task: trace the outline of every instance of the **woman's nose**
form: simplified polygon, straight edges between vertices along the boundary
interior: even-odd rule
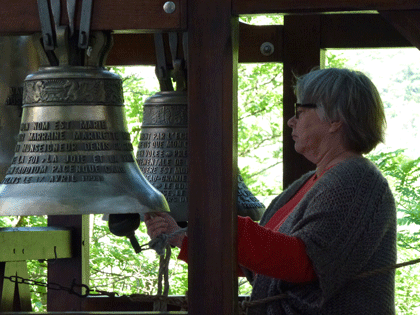
[[[288,120],[287,125],[291,128],[293,128],[294,124],[295,126],[296,120],[295,116],[294,116],[292,117]]]

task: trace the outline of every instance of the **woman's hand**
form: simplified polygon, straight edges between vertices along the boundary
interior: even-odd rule
[[[147,228],[147,232],[151,239],[155,238],[162,234],[171,234],[179,230],[180,228],[176,222],[168,213],[164,212],[157,212],[152,214],[146,213],[144,217],[144,221]],[[169,239],[169,244],[180,248],[182,246],[182,242],[185,236],[185,233],[181,233]]]

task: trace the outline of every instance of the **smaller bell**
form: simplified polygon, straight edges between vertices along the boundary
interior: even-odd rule
[[[165,195],[171,210],[171,215],[180,225],[185,226],[184,222],[188,221],[188,140],[187,91],[161,91],[148,98],[144,104],[143,120],[136,160],[142,172],[150,183]],[[256,221],[260,220],[262,214],[265,210],[265,206],[253,195],[239,174],[238,178],[237,213],[241,216],[247,216]]]

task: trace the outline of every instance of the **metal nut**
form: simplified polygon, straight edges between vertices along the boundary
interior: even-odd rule
[[[163,8],[165,12],[166,13],[171,14],[175,11],[176,7],[175,3],[171,1],[167,1],[163,6]]]
[[[269,56],[273,54],[274,52],[274,45],[272,43],[268,42],[264,42],[261,46],[260,49],[261,53],[265,56]]]

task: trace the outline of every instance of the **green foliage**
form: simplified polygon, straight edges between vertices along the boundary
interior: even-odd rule
[[[397,236],[398,248],[398,258],[399,262],[409,261],[420,257],[420,241],[419,237],[420,219],[420,209],[418,203],[420,195],[420,158],[416,159],[411,159],[404,155],[404,150],[397,150],[390,152],[383,152],[368,156],[378,167],[387,178],[393,191],[398,212],[398,232]],[[401,268],[396,270],[395,290],[396,302],[396,308],[399,314],[417,314],[420,309],[420,296],[419,292],[420,274],[420,265],[419,264]]]
[[[0,227],[20,227],[33,226],[31,227],[46,226],[47,224],[47,216],[0,216]],[[28,271],[30,279],[41,282],[46,283],[47,279],[47,265],[46,261],[31,260],[27,262]],[[47,291],[45,287],[39,286],[35,286],[31,285],[30,288],[32,303],[32,307],[34,311],[46,311],[46,296]]]
[[[125,109],[128,129],[131,135],[132,144],[136,149],[138,146],[141,129],[141,124],[143,120],[143,105],[146,99],[156,93],[158,91],[146,89],[145,82],[146,79],[141,76],[136,74],[126,75],[126,69],[123,67],[113,67],[109,70],[117,74],[122,78],[123,84],[123,90]]]
[[[273,168],[282,163],[282,131],[283,127],[282,118],[282,83],[283,77],[282,72],[282,64],[266,63],[268,64],[248,64],[239,66],[238,101],[238,155],[241,174],[250,189],[256,195],[272,195],[281,192],[281,178],[277,175],[270,181],[265,180],[271,173]]]
[[[347,60],[340,54],[333,53],[332,51],[327,51],[325,54],[324,67],[327,68],[344,68],[346,65]]]
[[[240,21],[248,24],[257,25],[283,25],[284,21],[284,16],[279,14],[267,14],[263,15],[243,15],[239,17]]]
[[[0,227],[15,227],[36,226],[44,226],[46,225],[47,217],[45,216],[0,216]]]
[[[420,206],[418,202],[420,199],[420,189],[419,185],[420,171],[420,158],[414,159],[410,159],[403,154],[405,150],[399,150],[380,154],[370,157],[378,166],[384,174],[388,176],[395,189],[394,193],[397,203],[398,211],[404,216],[398,219],[398,224],[404,226],[412,223],[415,224],[420,225]]]
[[[396,270],[395,287],[395,300],[396,312],[397,314],[412,315],[417,315],[420,311],[420,269],[419,265],[413,265],[402,268]],[[399,247],[398,250],[399,261],[407,261],[417,259],[419,256],[419,252],[414,250],[409,250]]]
[[[159,257],[153,250],[143,251],[138,254],[135,253],[129,241],[126,237],[118,237],[109,232],[107,222],[102,220],[102,215],[94,215],[94,227],[90,244],[90,255],[91,275],[89,285],[93,288],[106,291],[116,292],[120,295],[143,294],[157,294],[157,283],[159,268]],[[170,289],[169,294],[176,295],[184,295],[187,287],[187,277],[188,269],[187,264],[176,259],[180,249],[173,249],[172,252],[170,270]],[[140,244],[146,244],[150,240],[146,232],[145,225],[142,223],[136,232],[136,236]]]

